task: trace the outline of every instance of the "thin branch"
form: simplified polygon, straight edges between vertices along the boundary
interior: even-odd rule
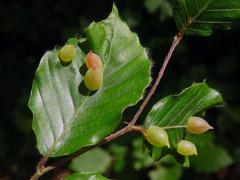
[[[36,173],[32,176],[30,180],[35,180],[39,179],[39,177],[48,172],[66,163],[71,161],[74,158],[94,148],[102,145],[127,133],[133,130],[129,127],[131,126],[129,125],[112,134],[106,137],[101,141],[98,143],[97,144],[85,147],[84,147],[81,149],[61,160],[51,165],[44,168],[40,171],[36,171]]]
[[[158,76],[153,85],[150,91],[144,100],[142,104],[139,109],[130,123],[132,125],[134,125],[138,119],[145,107],[154,93],[160,81],[161,80],[167,66],[172,55],[174,50],[181,40],[183,36],[183,33],[180,33],[176,36],[175,36],[169,51],[165,58],[162,66],[159,72]]]
[[[77,151],[71,155],[57,162],[52,165],[45,167],[44,167],[47,160],[47,159],[43,161],[40,163],[42,168],[39,172],[37,169],[37,171],[31,178],[31,180],[36,180],[45,173],[50,171],[70,161],[74,158],[94,148],[102,145],[119,137],[131,131],[135,130],[137,129],[132,128],[136,123],[136,122],[144,109],[152,96],[154,93],[160,81],[161,80],[166,68],[173,53],[175,49],[183,37],[184,31],[179,33],[175,36],[171,46],[168,53],[165,58],[162,66],[159,72],[158,76],[153,85],[150,91],[146,97],[143,101],[142,104],[136,113],[133,118],[127,126],[108,136],[98,143],[94,145],[85,147]]]
[[[43,156],[39,162],[37,166],[37,168],[36,172],[31,178],[31,180],[37,179],[41,176],[43,171],[44,171],[45,167],[45,165],[49,157],[47,156]]]
[[[44,156],[40,161],[38,164],[37,168],[39,169],[43,169],[45,165],[45,164],[47,161],[49,157],[48,156]]]

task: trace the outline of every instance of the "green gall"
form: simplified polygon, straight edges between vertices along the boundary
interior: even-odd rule
[[[58,54],[59,59],[63,62],[68,63],[72,61],[76,55],[76,49],[74,45],[68,44],[64,46],[60,49],[60,50]]]
[[[199,117],[191,117],[188,121],[186,127],[189,132],[193,134],[200,134],[204,133],[209,130],[214,128],[208,124],[207,121],[206,121],[203,119]]]
[[[154,146],[159,147],[167,146],[168,147],[170,146],[169,143],[168,135],[165,130],[160,127],[156,126],[151,126],[147,129],[146,130],[146,138],[148,142]]]
[[[178,144],[177,148],[177,152],[182,155],[184,156],[188,156],[197,155],[197,151],[196,147],[192,142],[185,140],[181,140]]]
[[[94,91],[98,90],[101,86],[103,81],[103,70],[100,68],[96,68],[95,67],[88,69],[88,70],[85,75],[84,81],[85,85],[89,90]]]

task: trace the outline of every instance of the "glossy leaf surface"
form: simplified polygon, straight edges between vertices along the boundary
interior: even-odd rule
[[[126,107],[133,105],[142,98],[144,90],[150,81],[150,62],[144,48],[142,47],[136,34],[130,31],[129,27],[120,18],[115,5],[111,14],[107,19],[98,23],[94,22],[86,30],[88,42],[93,51],[100,56],[104,64],[103,83],[96,93],[91,96],[87,96],[80,93],[80,85],[83,81],[83,77],[79,71],[80,67],[85,63],[85,56],[81,49],[77,47],[77,54],[69,66],[62,66],[58,58],[58,49],[46,52],[42,58],[34,78],[31,95],[29,102],[29,106],[33,113],[33,128],[37,138],[37,146],[41,154],[53,157],[70,154],[83,147],[90,145],[95,144],[115,130],[121,121],[121,114]]]
[[[156,125],[162,127],[176,126],[180,126],[185,125],[188,119],[195,114],[202,111],[207,109],[221,104],[223,100],[221,96],[217,91],[210,88],[208,86],[206,83],[195,83],[190,87],[183,90],[180,94],[168,96],[164,98],[154,105],[152,109],[149,113],[146,119],[145,126],[148,127],[152,125]],[[167,132],[169,136],[170,144],[174,147],[176,147],[177,143],[183,138],[184,128],[177,129],[168,129]]]

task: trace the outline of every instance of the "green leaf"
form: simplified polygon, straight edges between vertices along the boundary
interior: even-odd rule
[[[162,4],[162,0],[146,0],[144,2],[144,4],[146,8],[149,13],[155,13],[161,5]],[[164,1],[166,0],[163,0]]]
[[[173,16],[173,8],[170,2],[168,1],[170,0],[145,0],[144,2],[144,6],[145,6],[148,12],[148,13],[152,14],[157,12],[159,9],[159,15],[160,21],[163,21],[168,18]]]
[[[224,148],[220,146],[213,143],[213,138],[211,134],[207,133],[200,136],[192,135],[191,136],[187,138],[196,144],[198,153],[198,156],[195,156],[191,158],[191,163],[194,169],[199,172],[206,173],[212,173],[217,172],[233,163],[233,159],[232,158]]]
[[[152,125],[156,125],[162,127],[174,126],[178,126],[185,125],[188,119],[195,114],[211,107],[221,104],[223,100],[221,96],[217,91],[210,88],[208,86],[206,83],[194,83],[191,87],[184,89],[180,94],[168,96],[164,98],[154,105],[152,109],[149,113],[146,119],[145,124],[147,128]],[[167,132],[169,136],[170,143],[172,147],[176,147],[177,144],[183,137],[184,132],[183,129],[168,129]]]
[[[149,172],[149,174],[150,180],[179,180],[181,178],[182,172],[182,171],[180,166],[164,167],[162,166]]]
[[[193,168],[200,172],[209,173],[217,172],[226,167],[232,164],[233,160],[226,150],[223,148],[219,146],[215,145],[211,145],[211,146],[200,147],[196,148],[198,149],[198,156],[192,158],[192,162]]]
[[[58,58],[58,49],[46,52],[42,58],[34,78],[31,95],[29,102],[29,106],[33,113],[33,128],[36,135],[38,149],[42,155],[53,157],[70,154],[83,147],[90,145],[95,144],[115,130],[118,126],[122,118],[121,114],[126,107],[134,104],[143,97],[143,93],[150,81],[150,61],[144,48],[142,47],[136,34],[130,31],[129,27],[121,20],[118,14],[117,8],[113,5],[113,11],[107,19],[98,23],[94,22],[86,30],[88,43],[94,52],[100,56],[104,64],[103,85],[96,93],[91,96],[87,96],[80,93],[82,87],[80,85],[83,81],[83,77],[79,72],[80,67],[82,67],[85,61],[85,55],[77,46],[77,55],[70,65],[66,66],[62,66]]]
[[[75,173],[65,178],[65,180],[109,180],[109,179],[105,177],[98,173],[84,172],[82,173]]]
[[[79,39],[75,38],[69,38],[67,42],[67,44],[76,45],[80,44],[79,43]]]
[[[180,164],[176,161],[172,155],[167,155],[159,161],[155,162],[156,169],[151,170],[148,174],[151,180],[176,180],[180,179],[180,178],[182,174],[182,168]]]
[[[110,166],[112,160],[110,154],[106,151],[100,148],[96,148],[81,155],[74,159],[73,160],[70,165],[70,169],[71,169],[76,172],[95,172],[104,173]]]
[[[133,161],[133,166],[135,170],[139,170],[143,168],[147,168],[153,165],[154,162],[152,158],[150,157],[149,156],[147,151],[143,152],[142,151],[142,139],[140,138],[138,138],[133,141],[133,146],[132,157],[134,158]]]
[[[171,17],[173,14],[173,9],[169,1],[170,0],[145,0],[144,3],[144,4],[146,8],[149,13],[154,13],[159,9],[160,9],[161,19],[166,19],[164,18]]]
[[[232,27],[232,23],[240,18],[240,0],[177,0],[177,4],[175,8],[175,20],[179,31],[186,31],[186,34],[191,35],[196,35],[207,36],[211,35],[213,30],[218,29],[229,29]]]
[[[109,146],[109,151],[110,151],[112,155],[114,160],[111,166],[111,170],[114,172],[119,174],[119,173],[123,171],[124,168],[127,163],[126,157],[127,159],[128,150],[127,146],[118,144],[116,143],[111,143],[110,148]]]

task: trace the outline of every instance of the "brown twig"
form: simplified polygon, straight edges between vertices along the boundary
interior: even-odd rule
[[[43,169],[46,162],[47,162],[48,158],[48,156],[44,156],[39,162],[37,168],[38,169]]]
[[[36,172],[31,178],[31,180],[37,179],[42,175],[45,168],[45,165],[48,159],[48,156],[43,156],[45,157],[42,157],[37,166],[37,168]]]
[[[50,171],[70,161],[74,158],[98,146],[100,146],[121,136],[129,132],[137,129],[133,128],[142,112],[147,104],[154,93],[160,81],[161,80],[166,68],[173,53],[175,49],[181,40],[184,34],[184,30],[175,36],[171,46],[168,53],[165,58],[162,66],[159,72],[158,76],[148,94],[144,100],[143,100],[142,104],[136,113],[133,118],[127,126],[108,136],[98,143],[94,145],[85,147],[77,151],[71,155],[57,162],[52,165],[45,167],[44,167],[46,162],[47,162],[48,157],[43,157],[41,161],[40,161],[36,172],[31,178],[31,180],[36,180],[45,173]]]
[[[176,36],[175,36],[171,46],[167,55],[164,60],[163,64],[159,72],[158,76],[153,85],[150,91],[144,100],[142,104],[139,109],[130,123],[130,124],[134,125],[144,109],[147,104],[154,93],[164,73],[168,63],[172,55],[174,50],[179,43],[183,36],[183,33],[180,33]]]
[[[37,180],[41,176],[47,172],[48,172],[70,161],[74,158],[88,151],[104,144],[115,139],[120,136],[127,133],[128,132],[132,130],[130,127],[130,125],[128,125],[120,130],[106,137],[101,141],[98,143],[97,144],[85,147],[84,147],[81,149],[57,162],[49,166],[45,167],[43,166],[44,168],[40,170],[42,171],[37,170],[33,176],[32,176],[30,180]],[[43,156],[42,160],[44,158]],[[41,159],[40,163],[42,161]]]

